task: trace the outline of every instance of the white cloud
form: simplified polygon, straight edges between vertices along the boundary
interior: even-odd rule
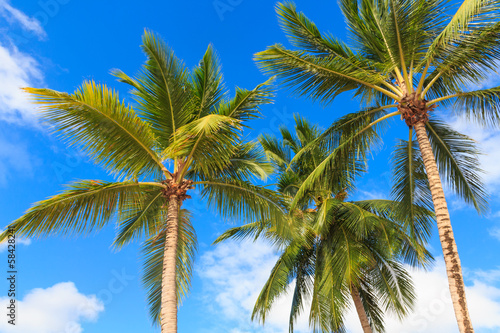
[[[31,244],[31,240],[29,239],[21,238],[17,238],[15,242],[16,248],[17,250],[17,245],[29,245]],[[4,252],[8,247],[9,243],[5,241],[5,242],[0,243],[0,253]],[[0,233],[2,232],[4,231],[0,231]]]
[[[43,75],[39,68],[39,63],[32,57],[20,51],[14,46],[7,47],[0,42],[0,119],[12,123],[19,123],[34,122],[34,113],[35,107],[28,99],[26,94],[19,88],[39,85],[43,80]]]
[[[241,243],[225,242],[206,252],[202,255],[196,272],[202,277],[207,298],[207,306],[211,307],[211,311],[219,313],[226,321],[217,324],[224,325],[231,325],[234,333],[264,332],[269,333],[288,333],[288,327],[289,305],[291,301],[290,293],[276,304],[268,319],[264,328],[259,325],[250,321],[251,313],[256,299],[278,257],[272,250],[270,246],[262,242],[245,242]],[[307,322],[307,318],[300,318],[296,328],[297,333],[309,331]],[[226,327],[211,327],[208,332],[219,332]]]
[[[281,333],[288,332],[288,319],[291,302],[291,293],[280,299],[274,307],[264,328],[249,320],[257,296],[269,275],[271,269],[278,258],[270,246],[262,242],[253,243],[249,242],[237,243],[229,241],[206,252],[201,257],[197,272],[203,278],[207,301],[207,306],[221,318],[216,327],[209,328],[208,332],[216,332],[231,327],[234,333],[250,333],[254,332]],[[389,315],[386,321],[387,332],[412,333],[455,333],[457,329],[446,277],[444,263],[440,258],[430,271],[411,270],[418,297],[415,313],[401,322]],[[486,332],[490,329],[500,330],[500,289],[491,285],[492,280],[497,278],[497,271],[472,272],[472,284],[467,287],[467,296],[472,319],[477,333]],[[353,306],[351,311],[345,318],[350,333],[363,332]],[[296,332],[308,332],[307,311],[300,317],[296,328]]]
[[[46,37],[46,33],[43,28],[40,22],[36,19],[30,17],[21,11],[11,6],[8,0],[0,0],[0,13],[5,19],[11,23],[15,23],[19,24],[22,28],[26,30],[34,33],[40,38]]]
[[[97,320],[99,313],[105,310],[102,302],[97,299],[95,295],[86,295],[79,293],[73,282],[64,282],[45,289],[38,288],[30,291],[23,299],[16,302],[18,307],[16,311],[18,318],[15,326],[8,324],[6,320],[0,320],[0,332],[5,333],[79,333],[83,332],[82,322]],[[5,310],[9,303],[9,298],[3,296],[0,300],[0,307]]]

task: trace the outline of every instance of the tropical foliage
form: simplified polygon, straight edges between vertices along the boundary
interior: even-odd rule
[[[277,10],[281,25],[295,49],[289,49],[281,45],[275,45],[255,55],[259,65],[265,72],[277,76],[280,83],[293,89],[296,94],[330,105],[340,93],[351,91],[363,104],[363,110],[348,115],[335,122],[319,139],[303,150],[310,150],[320,142],[339,147],[324,159],[301,186],[292,206],[296,206],[306,193],[323,182],[325,177],[335,169],[356,168],[358,163],[346,164],[345,154],[357,153],[360,160],[364,159],[364,151],[379,140],[380,127],[392,117],[402,117],[409,129],[408,140],[399,142],[394,154],[394,195],[405,209],[399,209],[411,220],[412,204],[434,205],[441,242],[443,247],[455,312],[461,333],[473,331],[467,309],[460,263],[441,182],[442,178],[456,194],[472,205],[481,213],[487,209],[486,194],[479,176],[476,145],[472,140],[452,129],[446,122],[452,113],[483,125],[498,126],[500,114],[500,87],[473,90],[495,70],[500,57],[498,45],[500,37],[499,2],[495,0],[465,0],[458,9],[451,11],[449,0],[340,0],[340,6],[346,21],[350,43],[343,42],[330,34],[322,34],[315,25],[290,2],[278,4]],[[294,159],[302,159],[302,153],[298,153]],[[416,147],[414,131],[418,142]]]
[[[402,263],[425,266],[432,259],[425,249],[425,242],[414,241],[410,235],[411,228],[403,221],[398,221],[397,203],[389,200],[346,201],[348,194],[342,182],[335,184],[325,183],[310,190],[299,203],[298,209],[291,209],[290,205],[302,183],[330,152],[326,145],[316,146],[303,155],[302,159],[292,162],[294,155],[322,135],[319,130],[297,115],[294,134],[286,128],[280,128],[282,140],[266,134],[260,140],[265,151],[277,170],[277,186],[288,206],[288,223],[281,229],[269,221],[258,221],[228,230],[215,241],[220,242],[227,239],[262,238],[276,244],[281,254],[259,296],[253,311],[253,318],[264,322],[276,301],[294,285],[289,323],[291,333],[299,315],[310,305],[309,320],[314,331],[329,332],[345,332],[345,316],[353,298],[363,325],[370,331],[384,332],[384,314],[391,312],[402,318],[411,311],[415,298],[413,284]],[[412,222],[418,229],[427,231],[423,234],[425,239],[429,236],[433,213],[423,207],[413,206],[419,217]],[[329,175],[333,180],[342,177],[342,170],[338,170],[339,175]]]
[[[97,231],[112,222],[118,226],[114,245],[119,248],[134,240],[142,240],[144,267],[144,284],[147,289],[152,318],[156,322],[161,322],[163,332],[175,332],[177,303],[189,290],[193,260],[196,250],[196,236],[189,211],[180,208],[183,201],[191,197],[186,193],[191,190],[224,217],[231,218],[279,220],[282,208],[272,191],[252,184],[254,178],[265,179],[271,168],[257,144],[242,141],[242,131],[248,120],[259,117],[259,107],[271,102],[272,93],[268,81],[252,90],[238,89],[232,99],[224,88],[220,65],[213,49],[210,45],[199,64],[190,72],[165,43],[151,32],[145,31],[142,48],[147,58],[140,75],[133,78],[116,69],[113,74],[131,87],[135,103],[131,106],[122,101],[117,92],[101,84],[86,82],[72,94],[47,89],[25,88],[41,108],[41,117],[61,139],[70,146],[83,150],[98,164],[115,176],[116,181],[85,180],[72,183],[61,193],[36,204],[9,226],[20,236],[35,237],[54,235],[86,234]],[[172,276],[174,285],[166,288],[167,276]],[[174,302],[164,303],[167,291]],[[163,312],[167,306],[172,311],[167,318]],[[166,252],[173,261],[168,262]]]

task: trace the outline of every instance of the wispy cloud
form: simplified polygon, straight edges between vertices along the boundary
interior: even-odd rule
[[[6,20],[12,24],[19,24],[23,29],[31,32],[37,35],[41,39],[46,37],[46,33],[41,24],[37,19],[30,17],[18,9],[13,7],[8,0],[0,0],[0,13]]]
[[[222,331],[251,333],[255,332],[278,333],[288,332],[288,320],[291,303],[291,292],[276,302],[264,328],[250,321],[251,312],[257,296],[264,284],[277,258],[271,246],[263,242],[245,243],[226,242],[207,252],[201,257],[197,272],[204,280],[204,290],[207,296],[207,311],[215,312],[219,320],[215,327],[207,328],[207,332],[218,332]],[[427,271],[409,269],[413,278],[418,298],[414,313],[401,322],[396,318],[388,316],[386,322],[387,332],[414,333],[455,333],[457,329],[449,292],[444,262],[440,259],[433,268]],[[496,276],[495,272],[479,272],[470,274],[474,277],[467,286],[467,295],[472,319],[477,330],[500,330],[500,289],[491,284],[492,278]],[[362,333],[362,328],[352,305],[351,310],[345,318],[350,333]],[[296,332],[310,332],[307,319],[307,309],[296,326]]]
[[[31,240],[30,239],[20,238],[16,238],[15,243],[16,246],[21,244],[22,245],[29,245],[31,244]],[[8,246],[9,245],[7,241],[3,241],[5,242],[0,243],[0,253],[5,252],[3,251],[7,250]],[[0,230],[0,233],[4,232],[2,231],[4,230]]]
[[[20,88],[41,84],[43,80],[43,75],[40,69],[39,63],[33,57],[18,50],[14,45],[10,46],[3,45],[0,41],[0,120],[20,124],[28,122],[34,125],[35,121],[34,112],[35,108],[32,103],[28,100],[27,96]]]
[[[31,290],[23,299],[17,301],[18,311],[23,310],[19,315],[24,319],[17,321],[15,326],[8,324],[6,318],[0,321],[0,332],[5,333],[41,333],[70,332],[79,333],[83,332],[82,322],[96,321],[99,315],[104,309],[103,303],[97,299],[95,295],[85,295],[79,292],[73,282],[64,282],[45,289],[39,288]],[[0,300],[0,306],[5,310],[9,303],[9,297],[2,297]]]

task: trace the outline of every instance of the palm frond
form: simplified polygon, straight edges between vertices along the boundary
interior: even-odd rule
[[[203,117],[213,112],[214,107],[219,104],[225,95],[222,73],[218,58],[211,44],[209,46],[203,58],[198,66],[194,70],[192,74],[193,82],[193,93],[195,97],[195,102],[194,100],[197,118]]]
[[[145,191],[155,190],[161,187],[161,184],[148,183],[144,184],[133,182],[123,182],[113,183],[95,180],[85,180],[67,184],[67,189],[60,194],[36,203],[19,218],[9,225],[19,236],[32,237],[38,237],[58,234],[69,235],[82,233],[86,234],[100,229],[113,218],[116,212],[121,210],[128,200],[139,200]],[[6,231],[0,236],[0,240],[5,239]]]
[[[467,92],[460,92],[455,95],[454,106],[453,110],[454,110],[456,114],[465,116],[465,118],[484,126],[500,127],[500,87],[493,87],[495,88],[484,89]]]
[[[115,247],[120,248],[134,240],[138,239],[145,235],[148,238],[159,233],[162,230],[166,220],[158,220],[158,217],[163,217],[159,212],[166,210],[168,203],[162,191],[162,188],[159,187],[152,191],[145,192],[139,199],[126,201],[119,213],[119,218],[117,234],[113,244]]]
[[[135,78],[131,78],[120,71],[114,71],[114,75],[118,77],[120,81],[133,86],[132,92],[136,98],[141,116],[150,123],[152,129],[160,144],[161,149],[168,147],[171,142],[175,141],[175,131],[194,117],[193,102],[193,96],[187,70],[181,60],[176,57],[172,49],[170,49],[160,37],[146,30],[143,36],[142,45],[143,52],[147,55],[147,60],[142,69],[142,73]]]
[[[259,220],[269,220],[276,224],[281,224],[286,213],[282,198],[275,192],[269,189],[251,184],[247,181],[231,180],[224,180],[223,182],[215,180],[211,181],[198,181],[193,184],[202,186],[202,197],[212,207],[223,217],[229,219],[237,218],[237,219],[254,221]]]
[[[82,149],[99,164],[103,165],[106,169],[119,176],[158,176],[165,168],[161,163],[156,152],[157,143],[149,125],[138,117],[132,108],[121,102],[117,93],[103,85],[99,85],[92,81],[83,83],[72,95],[47,89],[24,88],[33,96],[35,103],[41,107],[43,118],[61,138],[70,145]]]
[[[386,84],[387,79],[375,71],[360,70],[361,64],[358,66],[337,61],[335,56],[319,57],[305,53],[304,51],[294,51],[288,50],[280,45],[275,45],[270,47],[265,51],[260,52],[255,55],[255,59],[260,67],[263,71],[272,75],[276,75],[283,85],[295,88],[294,93],[320,101],[326,104],[331,102],[339,93],[360,88],[364,86],[369,87],[374,91],[377,91],[395,100],[399,100],[399,96],[395,93],[389,91],[382,87]],[[357,62],[354,58],[352,62]]]
[[[472,204],[479,213],[483,213],[488,209],[487,194],[480,176],[483,172],[480,167],[478,156],[480,152],[476,142],[464,135],[457,132],[441,121],[431,119],[426,125],[429,138],[442,180],[446,182],[453,192],[463,199],[467,203]]]
[[[234,98],[227,102],[221,102],[217,107],[216,113],[242,121],[242,122],[251,119],[256,118],[260,116],[260,112],[259,110],[261,106],[272,103],[273,91],[271,85],[273,81],[273,77],[255,87],[253,90],[249,90],[238,88],[236,88],[236,94]]]
[[[418,147],[418,143],[410,136],[411,141],[400,140],[394,150],[392,159],[393,171],[393,183],[392,196],[396,202],[400,202],[395,210],[398,212],[398,220],[403,221],[408,226],[412,237],[423,240],[429,238],[431,231],[431,225],[417,222],[422,221],[427,221],[425,217],[416,208],[420,206],[431,211],[433,210],[432,196],[430,192],[428,181],[422,159]]]

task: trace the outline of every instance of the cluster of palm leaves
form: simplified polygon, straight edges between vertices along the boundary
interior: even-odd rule
[[[297,115],[294,133],[282,127],[280,139],[264,134],[257,143],[242,140],[249,120],[260,117],[260,106],[270,103],[273,96],[269,80],[252,90],[238,89],[232,99],[224,88],[220,65],[210,46],[197,67],[190,71],[161,39],[146,30],[142,47],[148,60],[135,78],[117,70],[112,74],[130,87],[134,102],[128,106],[110,87],[87,81],[72,94],[45,89],[26,88],[41,109],[41,117],[67,144],[78,147],[117,178],[114,182],[92,180],[73,182],[62,193],[37,203],[9,226],[18,234],[30,237],[57,234],[77,234],[93,232],[112,222],[119,225],[114,246],[121,247],[136,239],[142,241],[144,258],[144,279],[153,320],[161,325],[162,332],[177,332],[177,306],[188,289],[197,240],[189,212],[181,206],[195,187],[203,200],[222,215],[248,223],[227,231],[219,239],[265,238],[274,243],[281,255],[256,302],[253,317],[264,321],[274,302],[293,285],[290,330],[298,316],[307,306],[312,329],[323,332],[343,332],[346,311],[353,303],[365,332],[384,332],[384,315],[390,311],[402,318],[410,312],[416,296],[404,264],[426,267],[432,259],[425,247],[435,219],[443,248],[454,309],[460,333],[473,332],[467,305],[461,268],[442,183],[481,213],[488,207],[477,161],[478,147],[474,141],[451,128],[446,121],[451,112],[486,126],[498,126],[500,115],[500,87],[471,90],[495,70],[500,59],[500,0],[466,0],[454,11],[447,0],[339,0],[352,42],[346,44],[329,34],[324,34],[290,2],[277,4],[279,20],[294,49],[276,45],[256,54],[256,61],[263,71],[276,77],[278,83],[301,95],[331,106],[337,95],[351,90],[364,109],[341,117],[323,132]],[[409,131],[408,140],[400,140],[393,150],[393,200],[348,201],[359,175],[365,172],[367,155],[380,140],[382,125],[392,117],[401,117]],[[277,180],[275,190],[254,184],[257,179],[265,180],[270,175]]]
[[[327,145],[320,145],[305,154],[302,159],[292,162],[294,156],[321,135],[319,129],[297,115],[294,134],[286,128],[281,128],[282,140],[265,134],[260,141],[266,153],[275,166],[277,175],[277,190],[283,197],[287,211],[287,223],[280,227],[269,221],[258,221],[228,230],[217,239],[216,243],[229,239],[264,238],[277,246],[281,254],[258,298],[253,313],[253,318],[258,318],[264,322],[271,307],[289,288],[291,284],[295,283],[289,321],[291,332],[298,317],[307,305],[310,309],[309,320],[313,329],[322,332],[345,332],[344,317],[348,311],[352,299],[364,327],[369,331],[384,332],[384,313],[391,312],[402,318],[411,310],[415,299],[413,284],[402,263],[417,266],[426,266],[432,258],[425,248],[425,244],[411,238],[407,224],[397,218],[398,203],[390,200],[370,200],[347,202],[348,190],[340,184],[324,184],[313,189],[298,203],[297,209],[291,209],[291,205],[301,185],[308,176],[329,153]],[[428,230],[432,221],[432,212],[423,207],[413,206],[419,215],[413,223],[421,229]]]

